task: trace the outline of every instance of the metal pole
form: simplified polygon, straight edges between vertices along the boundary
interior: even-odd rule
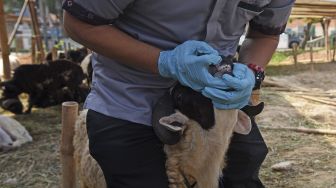
[[[10,51],[8,44],[8,39],[6,23],[5,18],[4,5],[3,0],[0,0],[0,32],[1,48],[3,63],[4,78],[5,80],[10,79],[11,75],[9,74],[11,73],[10,68],[10,63],[9,59]]]

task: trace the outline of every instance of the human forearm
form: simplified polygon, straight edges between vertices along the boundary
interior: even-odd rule
[[[276,49],[279,41],[279,36],[267,35],[254,31],[249,31],[239,53],[239,61],[245,64],[249,64],[250,63],[258,65],[265,68],[267,64],[268,64],[272,57],[272,56]]]
[[[90,25],[83,22],[77,19],[66,12],[64,12],[64,27],[68,35],[74,40],[98,53],[110,58],[115,59],[128,66],[143,70],[149,72],[158,73],[157,63],[160,51],[161,50],[157,48],[137,40],[133,38],[121,31],[115,27],[109,25],[97,26]]]

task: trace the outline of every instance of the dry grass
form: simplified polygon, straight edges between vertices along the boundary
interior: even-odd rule
[[[60,107],[53,107],[53,108],[34,110],[32,114],[28,115],[22,115],[14,116],[21,124],[25,126],[32,136],[34,140],[30,143],[17,150],[6,153],[0,153],[0,183],[1,187],[11,188],[18,187],[30,187],[34,188],[45,187],[58,187],[60,167],[59,162],[59,142],[61,129],[60,122]],[[13,181],[5,184],[5,182],[11,180]]]

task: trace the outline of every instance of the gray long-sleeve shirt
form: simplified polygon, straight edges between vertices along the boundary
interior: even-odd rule
[[[63,0],[63,7],[68,13],[85,22],[95,25],[113,25],[134,38],[162,49],[169,50],[188,40],[202,40],[207,42],[224,56],[234,55],[239,42],[240,36],[244,33],[247,22],[250,28],[269,35],[280,35],[284,30],[295,0],[178,0]],[[85,103],[85,107],[109,116],[147,125],[151,125],[152,108],[159,98],[176,81],[153,74],[125,66],[117,61],[103,56],[95,52],[92,59],[94,71],[92,89]]]

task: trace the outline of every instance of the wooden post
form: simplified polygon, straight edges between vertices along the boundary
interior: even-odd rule
[[[293,53],[293,55],[295,67],[297,67],[298,59],[297,61],[297,56],[298,44],[297,43],[293,43],[292,47]]]
[[[34,36],[32,36],[31,39],[31,52],[32,64],[35,64],[36,62],[36,41]]]
[[[58,50],[56,47],[53,47],[52,50],[52,61],[53,61],[59,58],[57,56]]]
[[[6,23],[5,19],[4,6],[3,0],[0,0],[0,32],[1,48],[3,63],[3,69],[4,79],[7,80],[11,78],[10,63],[9,59],[10,51],[8,44],[8,39]]]
[[[35,5],[35,0],[28,0],[28,6],[30,11],[32,23],[33,29],[36,39],[36,44],[38,52],[37,55],[38,55],[37,59],[39,63],[42,63],[45,56],[44,54],[44,50],[41,36],[39,28],[38,18],[37,17]]]
[[[311,44],[310,49],[310,57],[311,69],[312,73],[314,71],[314,67],[313,54],[313,48]]]
[[[330,62],[330,44],[329,29],[330,21],[332,21],[328,18],[326,18],[323,20],[325,24],[325,34],[324,32],[325,38],[325,43],[326,57],[326,61],[329,62]]]
[[[73,158],[74,148],[73,144],[74,130],[75,124],[78,114],[78,103],[76,102],[66,102],[62,103],[62,126],[61,141],[60,148],[61,156],[62,178],[62,188],[74,188],[76,184],[76,171],[74,157]]]
[[[336,36],[334,36],[332,43],[333,41],[333,49],[332,62],[335,62],[336,48]]]
[[[312,46],[308,47],[310,48],[310,63],[313,63],[313,47]]]

